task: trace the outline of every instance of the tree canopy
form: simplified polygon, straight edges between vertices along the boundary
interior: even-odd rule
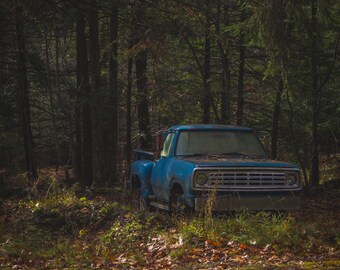
[[[37,167],[69,165],[73,167],[77,179],[86,186],[111,186],[128,174],[132,147],[152,148],[153,134],[174,124],[187,123],[218,123],[250,126],[257,130],[265,130],[271,132],[272,142],[271,153],[273,158],[283,158],[299,164],[303,171],[306,185],[315,186],[320,183],[319,166],[321,156],[333,156],[339,151],[340,125],[339,57],[340,35],[340,4],[338,0],[319,1],[270,0],[260,1],[241,0],[215,1],[140,0],[16,1],[9,0],[0,2],[0,149],[0,167],[27,171],[32,182],[37,176]]]

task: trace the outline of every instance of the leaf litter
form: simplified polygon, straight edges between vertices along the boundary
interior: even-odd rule
[[[296,227],[296,235],[292,234],[293,239],[274,238],[270,241],[255,234],[247,224],[252,219],[268,218],[268,215],[247,214],[245,219],[236,215],[214,218],[212,228],[203,228],[204,217],[187,217],[180,221],[174,220],[164,212],[156,213],[139,212],[134,209],[135,204],[117,200],[101,195],[88,199],[74,197],[58,202],[47,202],[45,198],[30,198],[23,200],[11,198],[1,202],[1,212],[0,265],[1,269],[237,269],[276,269],[340,269],[340,259],[339,246],[340,238],[339,193],[324,193],[314,196],[302,197],[302,210],[286,214],[284,218],[293,220],[291,226]],[[217,229],[221,224],[226,227],[221,231]]]

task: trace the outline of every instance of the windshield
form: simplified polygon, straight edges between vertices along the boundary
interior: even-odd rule
[[[252,132],[232,131],[182,131],[179,135],[176,151],[176,155],[194,155],[198,154],[225,155],[243,155],[262,156],[266,156],[264,149],[258,140]]]

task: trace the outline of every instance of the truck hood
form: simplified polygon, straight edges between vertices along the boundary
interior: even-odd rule
[[[289,163],[278,161],[268,159],[250,158],[222,158],[224,157],[219,158],[213,157],[214,158],[200,157],[179,157],[177,159],[189,162],[195,164],[196,167],[261,167],[284,168],[298,168],[297,166]]]

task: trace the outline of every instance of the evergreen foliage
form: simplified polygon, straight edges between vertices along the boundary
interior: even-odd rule
[[[174,124],[185,123],[218,123],[241,124],[260,130],[270,131],[272,135],[272,153],[274,158],[283,158],[299,163],[304,172],[305,182],[315,186],[320,182],[318,170],[319,156],[334,156],[339,152],[340,124],[339,58],[340,42],[340,3],[336,0],[323,1],[319,0],[306,1],[280,0],[251,1],[221,0],[207,1],[147,0],[17,1],[0,2],[0,168],[28,171],[35,178],[35,167],[72,165],[79,181],[86,185],[106,186],[122,180],[130,162],[131,148],[142,146],[151,147],[153,133]]]

